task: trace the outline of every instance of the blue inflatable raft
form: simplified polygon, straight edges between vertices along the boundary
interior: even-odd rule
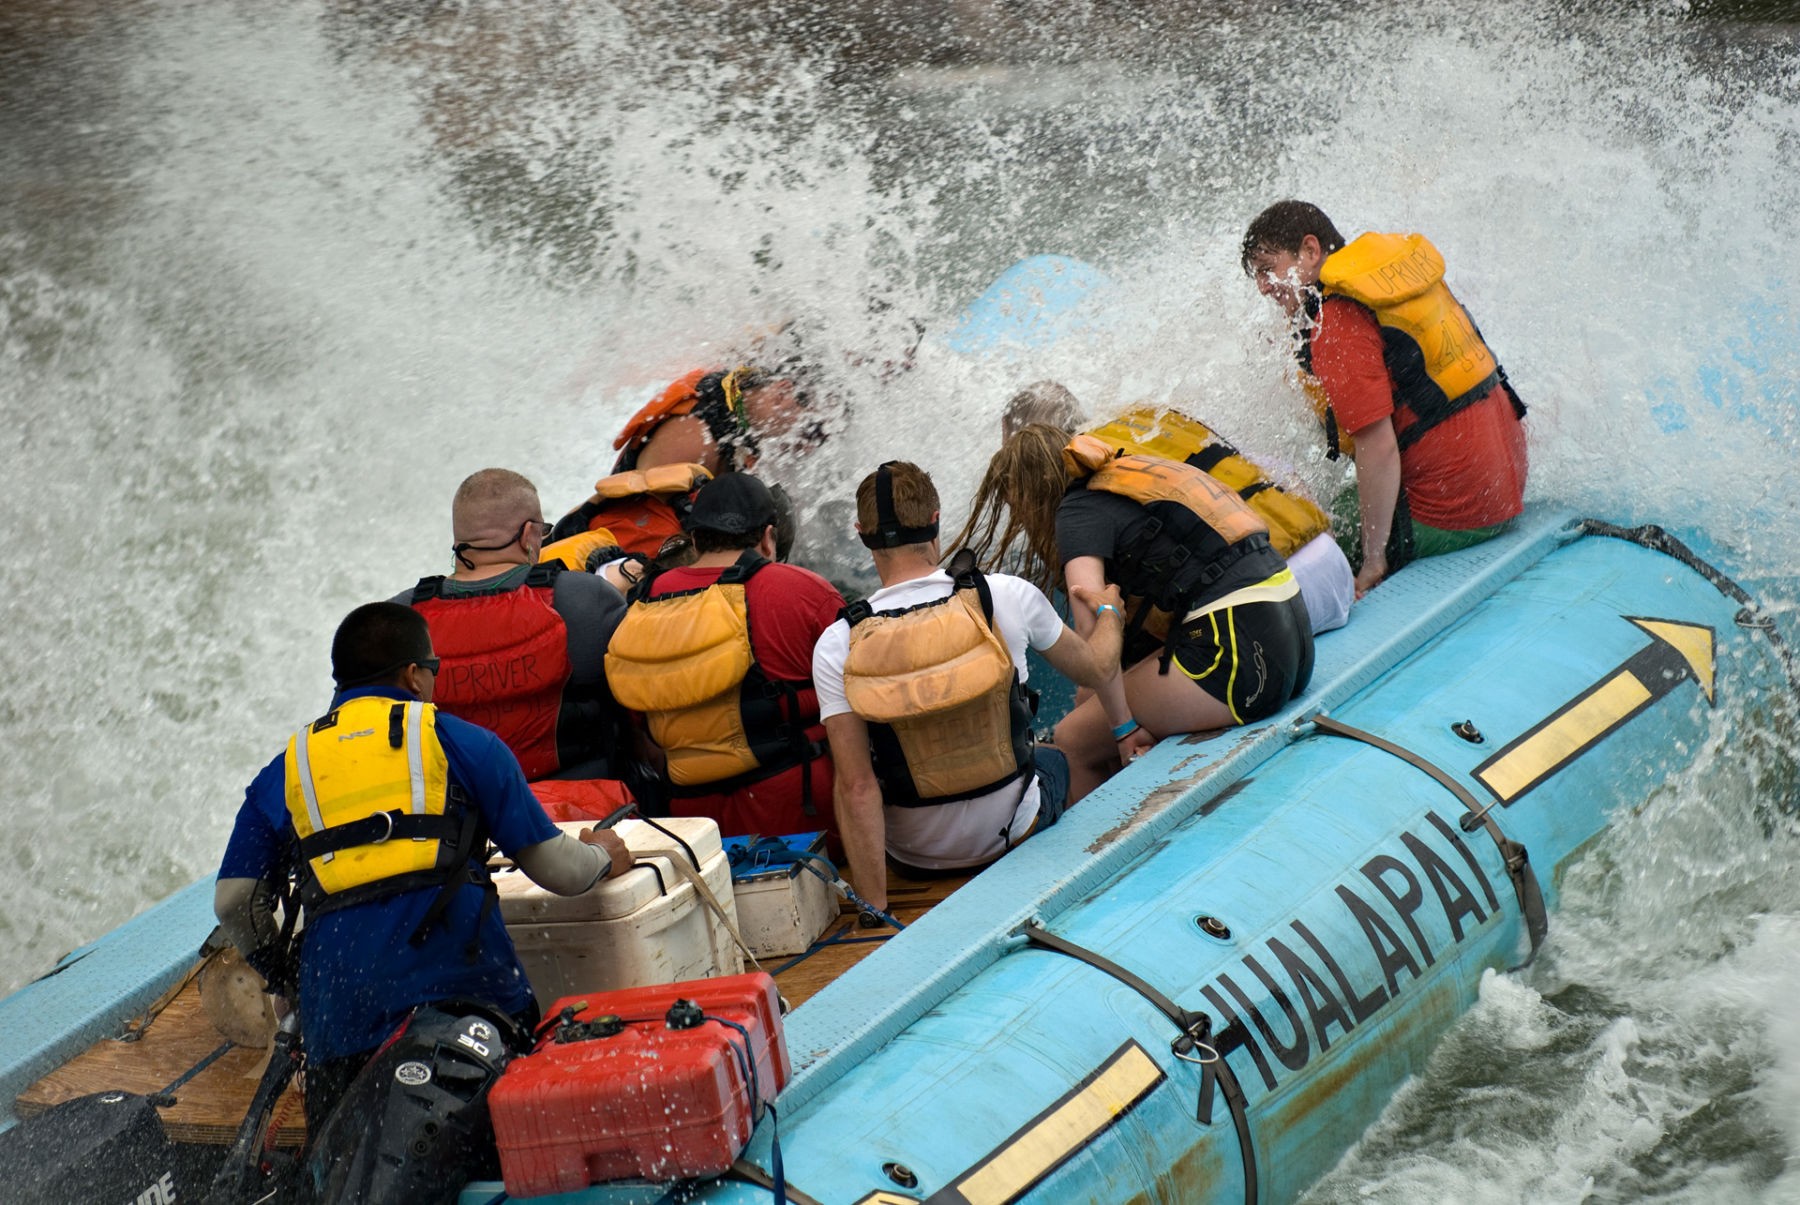
[[[1340,1158],[1476,996],[1481,975],[1523,963],[1554,922],[1560,874],[1618,811],[1639,804],[1728,718],[1785,708],[1793,687],[1761,615],[1680,560],[1553,513],[1529,513],[1514,532],[1486,546],[1410,566],[1364,600],[1349,627],[1321,638],[1313,690],[1277,720],[1212,740],[1169,740],[798,1010],[787,1025],[800,1070],[782,1098],[780,1143],[788,1184],[826,1203],[1289,1201]],[[764,1201],[767,1189],[720,1182],[701,1201]],[[640,1190],[597,1188],[570,1201],[653,1201]],[[765,1125],[750,1157],[769,1168],[772,1127]]]
[[[1780,645],[1758,608],[1672,547],[1662,552],[1559,513],[1529,512],[1508,535],[1471,550],[1411,565],[1368,596],[1346,628],[1322,637],[1311,691],[1275,720],[1212,739],[1169,739],[792,1013],[785,1028],[797,1071],[779,1100],[779,1145],[791,1201],[905,1203],[1289,1201],[1341,1157],[1476,996],[1482,974],[1516,967],[1554,933],[1559,876],[1618,812],[1640,804],[1727,723],[1781,723],[1793,691]],[[211,923],[204,881],[71,957],[60,971],[0,1002],[0,1068],[6,1099],[140,1009],[185,969]],[[545,1200],[622,1204],[671,1200],[672,1185],[608,1184]],[[679,1199],[768,1202],[769,1187],[721,1179]],[[776,1126],[765,1116],[741,1167],[773,1170]],[[503,1192],[498,1183],[469,1185],[464,1205],[487,1205]]]

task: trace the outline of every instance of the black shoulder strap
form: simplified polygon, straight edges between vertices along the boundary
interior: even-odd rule
[[[453,593],[447,590],[444,584],[449,580],[444,574],[422,578],[413,589],[410,601],[415,604],[434,598],[459,598],[486,597],[506,593],[521,587],[542,587],[552,585],[558,575],[566,571],[567,567],[560,561],[534,563],[520,583],[504,586],[484,586],[480,583],[471,583]]]
[[[987,622],[990,628],[994,626],[994,606],[990,585],[979,567],[972,549],[962,548],[952,556],[946,568],[955,589],[971,588],[976,591]]]
[[[721,585],[738,584],[745,582],[771,563],[753,549],[745,549],[733,564],[720,575],[717,584]]]

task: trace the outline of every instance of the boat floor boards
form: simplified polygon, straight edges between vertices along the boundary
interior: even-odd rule
[[[203,1010],[195,976],[185,978],[165,1005],[131,1039],[105,1038],[27,1088],[15,1101],[16,1116],[26,1120],[63,1101],[111,1089],[146,1095],[160,1093],[227,1044]],[[171,1141],[203,1145],[229,1145],[236,1135],[269,1058],[270,1050],[232,1046],[174,1090],[175,1103],[158,1114]],[[290,1086],[277,1107],[276,1146],[297,1149],[304,1144],[305,1132],[300,1092]]]
[[[196,975],[191,973],[146,1013],[147,1023],[133,1027],[131,1039],[104,1038],[31,1085],[15,1099],[15,1116],[25,1120],[65,1101],[101,1091],[116,1090],[148,1095],[162,1092],[227,1044],[202,1009]],[[174,1090],[175,1103],[159,1114],[171,1141],[208,1146],[228,1146],[234,1139],[266,1065],[269,1050],[231,1046]],[[791,1006],[798,1006],[880,947],[892,930],[858,930],[855,911],[846,908],[811,954],[798,959],[770,959],[763,968],[776,974],[778,989]],[[890,912],[904,924],[912,924],[970,879],[970,873],[914,880],[889,868]],[[301,1090],[290,1086],[279,1105],[275,1145],[298,1150],[305,1142]]]
[[[857,928],[855,908],[847,904],[810,953],[797,959],[768,959],[762,968],[774,974],[779,992],[791,1007],[797,1007],[882,946],[896,932],[890,929],[870,930]],[[975,872],[957,873],[916,880],[899,872],[890,864],[888,875],[889,913],[903,924],[910,925],[968,881]]]

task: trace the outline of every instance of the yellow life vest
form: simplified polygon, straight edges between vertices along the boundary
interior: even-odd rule
[[[799,713],[798,691],[811,683],[772,682],[754,661],[746,594],[747,581],[770,562],[749,550],[710,587],[651,597],[652,576],[632,591],[632,602],[610,642],[605,660],[606,677],[617,702],[645,716],[652,739],[666,754],[668,777],[677,794],[712,794],[767,777],[809,758],[818,751],[805,736],[806,720]]]
[[[1320,285],[1325,297],[1343,296],[1370,309],[1383,330],[1384,356],[1393,383],[1396,403],[1411,411],[1415,421],[1396,429],[1402,451],[1447,418],[1482,399],[1503,379],[1498,363],[1469,316],[1444,283],[1444,259],[1424,235],[1366,233],[1326,258],[1320,268]]]
[[[1145,405],[1137,407],[1110,420],[1089,427],[1086,432],[1124,453],[1158,457],[1197,467],[1236,492],[1267,525],[1270,543],[1284,558],[1329,529],[1330,520],[1318,505],[1275,484],[1260,468],[1198,420],[1173,409],[1161,409]]]
[[[540,550],[539,563],[560,562],[571,572],[591,572],[598,562],[612,559],[620,553],[619,542],[608,529],[601,527],[575,534],[544,545]]]
[[[886,804],[912,807],[942,804],[985,795],[1032,770],[1032,708],[1005,643],[993,627],[991,597],[978,571],[956,578],[956,589],[947,597],[895,612],[873,612],[864,601],[848,608],[849,646],[844,667],[846,699],[853,712],[870,724],[873,761]]]
[[[465,807],[452,808],[447,759],[436,732],[436,708],[422,702],[363,695],[338,706],[291,737],[285,762],[286,807],[300,845],[302,901],[313,914],[400,891],[447,883],[465,876],[474,841],[473,813]]]

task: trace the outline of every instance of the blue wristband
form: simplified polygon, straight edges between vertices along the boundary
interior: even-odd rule
[[[1122,724],[1112,729],[1112,735],[1115,742],[1125,739],[1139,728],[1139,723],[1135,718],[1131,718]]]
[[[1110,604],[1098,604],[1095,609],[1096,617],[1104,613],[1110,612],[1115,614],[1119,614],[1118,609]]]

